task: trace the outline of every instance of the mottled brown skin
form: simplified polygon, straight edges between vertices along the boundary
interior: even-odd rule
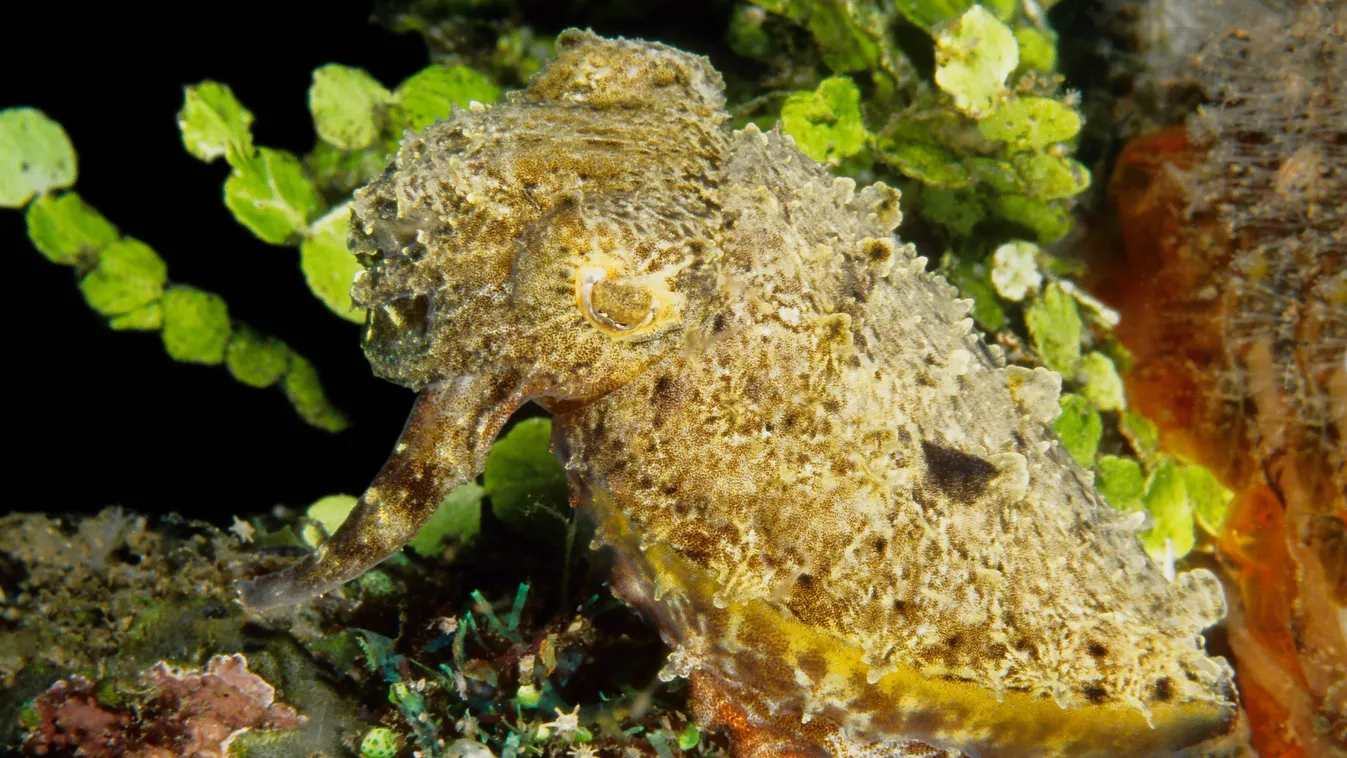
[[[1236,710],[1229,666],[1203,653],[1200,632],[1224,615],[1224,597],[1208,571],[1166,579],[1134,538],[1139,521],[1108,507],[1051,432],[1060,380],[1051,372],[1011,367],[971,329],[967,303],[892,234],[900,219],[897,192],[879,183],[860,191],[801,154],[784,134],[726,130],[720,77],[705,60],[659,45],[568,32],[559,39],[559,58],[503,106],[464,110],[404,142],[394,168],[356,196],[351,246],[368,268],[352,292],[370,314],[365,346],[376,372],[422,391],[401,442],[353,515],[325,547],[292,569],[245,586],[242,599],[254,607],[300,601],[356,576],[411,538],[448,489],[479,474],[486,448],[512,410],[531,399],[555,412],[554,448],[566,465],[577,502],[598,523],[597,541],[615,550],[614,592],[650,616],[674,649],[666,675],[690,675],[699,720],[731,730],[740,756],[1020,755],[1049,756],[1198,754],[1233,726]]]

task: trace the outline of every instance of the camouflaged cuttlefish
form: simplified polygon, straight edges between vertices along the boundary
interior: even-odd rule
[[[721,78],[706,60],[665,46],[570,31],[559,37],[557,58],[502,106],[468,108],[404,141],[393,168],[355,196],[351,245],[366,267],[353,287],[355,301],[370,311],[364,347],[377,373],[421,392],[392,456],[333,538],[290,570],[244,584],[241,597],[251,607],[302,601],[359,575],[411,539],[448,490],[480,473],[489,445],[513,411],[531,399],[554,413],[554,448],[568,470],[575,505],[589,513],[618,558],[613,591],[651,618],[674,649],[665,675],[690,677],[694,712],[702,726],[730,729],[737,756],[1133,756],[1207,754],[1199,744],[1229,732],[1238,719],[1231,668],[1203,651],[1201,631],[1224,616],[1224,596],[1213,574],[1199,569],[1167,579],[1135,538],[1139,518],[1110,508],[1052,433],[1060,382],[1054,373],[1011,366],[971,328],[969,304],[893,236],[900,217],[897,191],[833,177],[779,132],[727,131]]]

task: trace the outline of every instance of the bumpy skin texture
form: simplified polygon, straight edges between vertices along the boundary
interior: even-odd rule
[[[1133,536],[1138,522],[1104,504],[1050,430],[1061,380],[1050,372],[1009,366],[973,332],[967,303],[892,234],[900,219],[897,191],[834,178],[779,133],[727,132],[720,77],[705,60],[659,45],[567,32],[558,41],[559,58],[502,107],[468,109],[406,140],[390,172],[357,195],[351,244],[368,268],[353,294],[371,313],[365,349],[379,374],[422,391],[399,446],[351,518],[322,551],[291,570],[244,587],[244,602],[263,606],[303,599],[361,572],[411,537],[445,490],[479,473],[485,449],[513,408],[532,398],[555,412],[555,449],[568,468],[576,505],[588,510],[617,559],[614,591],[652,617],[675,650],[667,673],[690,676],[701,723],[731,729],[739,755],[1173,755],[1230,730],[1236,713],[1230,667],[1202,651],[1200,631],[1224,616],[1224,597],[1210,572],[1194,570],[1167,581]]]

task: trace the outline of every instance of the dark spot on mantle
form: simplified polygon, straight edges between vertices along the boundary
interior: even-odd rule
[[[984,459],[947,447],[924,441],[922,447],[929,477],[933,484],[954,502],[967,504],[977,499],[986,489],[991,480],[997,475],[996,467]]]
[[[1154,694],[1155,700],[1159,702],[1168,702],[1174,697],[1174,689],[1172,680],[1168,676],[1157,679],[1155,683]]]

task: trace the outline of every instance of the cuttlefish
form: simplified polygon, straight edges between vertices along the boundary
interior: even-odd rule
[[[288,570],[243,584],[240,597],[253,608],[304,601],[359,575],[410,540],[450,489],[479,475],[491,442],[521,403],[537,402],[554,414],[553,448],[567,470],[574,504],[595,520],[597,541],[617,555],[612,590],[651,619],[673,650],[664,676],[688,676],[694,714],[703,727],[729,729],[737,756],[1134,756],[1203,754],[1238,722],[1231,667],[1204,652],[1201,632],[1226,613],[1221,587],[1205,569],[1167,577],[1135,537],[1143,519],[1110,508],[1053,434],[1061,379],[1051,371],[1012,366],[974,330],[967,302],[893,234],[901,218],[897,190],[834,177],[778,131],[728,130],[721,78],[707,60],[663,45],[568,31],[558,39],[558,56],[525,88],[494,108],[475,104],[404,140],[391,168],[354,197],[350,246],[366,268],[353,284],[353,300],[369,311],[363,346],[376,373],[420,392],[400,440],[352,514],[329,541]]]

